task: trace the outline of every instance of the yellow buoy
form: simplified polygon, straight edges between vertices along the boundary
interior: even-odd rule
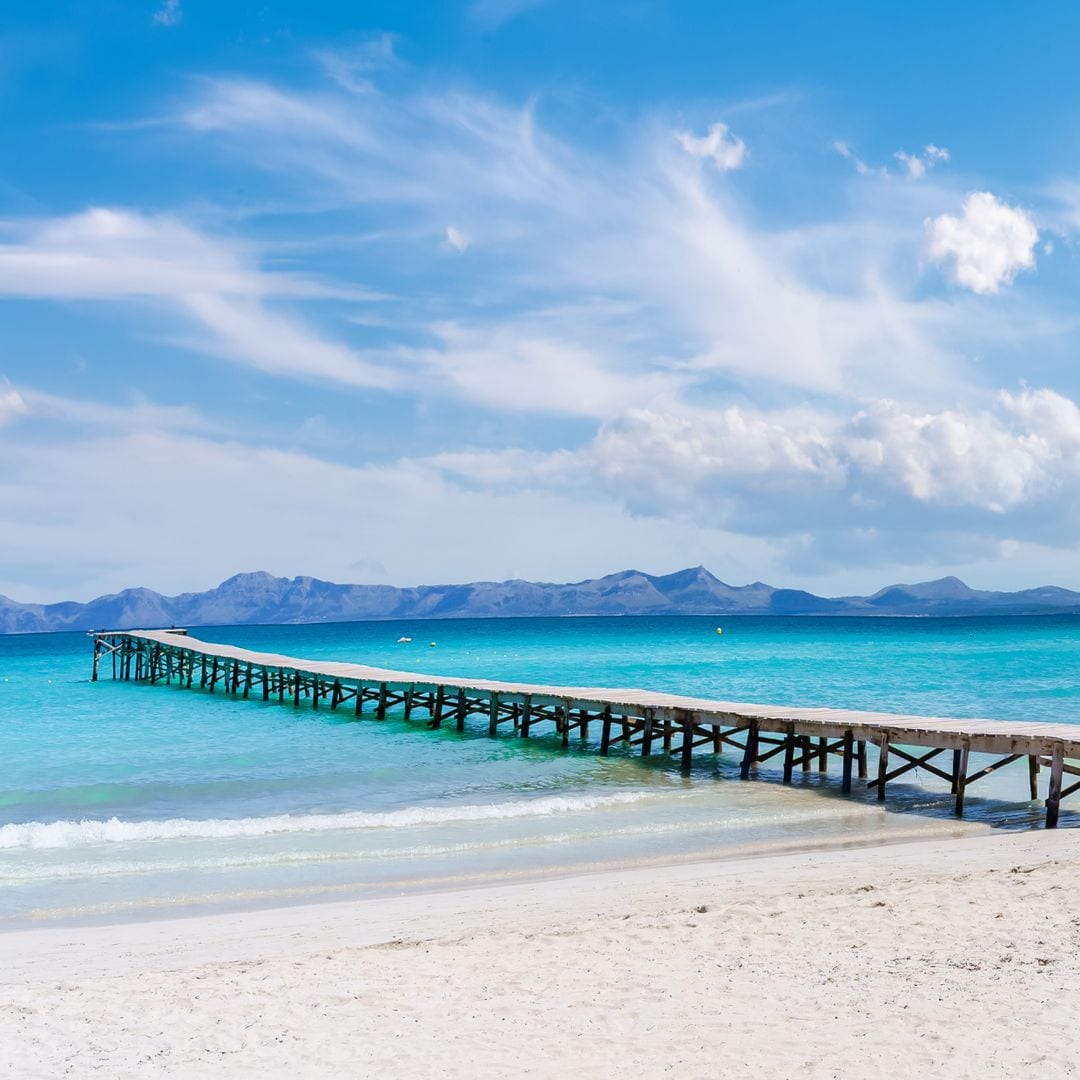
[[[716,630],[716,634],[718,635],[722,635],[723,631],[721,627],[717,627]]]
[[[433,647],[432,648],[436,647],[436,642],[432,640],[429,644],[429,647]]]

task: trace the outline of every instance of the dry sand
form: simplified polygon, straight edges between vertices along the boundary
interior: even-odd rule
[[[14,1077],[554,1077],[1058,1077],[1080,1075],[1080,831],[1032,832],[604,874],[461,892],[89,929],[44,929],[0,935],[5,1007],[0,1013],[0,1075]]]

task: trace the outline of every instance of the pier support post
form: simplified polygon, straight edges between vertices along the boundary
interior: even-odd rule
[[[954,756],[954,770],[955,816],[962,817],[963,813],[965,793],[967,784],[967,778],[970,744],[966,740],[960,749]]]
[[[292,682],[293,696],[293,703],[294,707],[299,707],[301,695],[301,678],[299,670],[293,672]]]
[[[889,737],[887,733],[883,733],[879,739],[879,757],[878,768],[877,801],[881,802],[885,801],[885,790],[888,767],[889,747]]]
[[[844,732],[843,741],[842,789],[842,794],[850,794],[852,787],[853,741],[853,734],[850,729]]]
[[[784,758],[783,783],[789,785],[792,783],[794,760],[794,755],[796,740],[793,723],[788,723],[786,727]]]
[[[488,734],[490,738],[496,737],[498,732],[499,714],[499,693],[491,692],[489,702],[489,723]]]
[[[1058,824],[1064,760],[1064,752],[1062,743],[1056,743],[1053,748],[1050,772],[1048,796],[1046,802],[1046,829],[1057,828]]]
[[[386,682],[382,682],[379,686],[379,694],[376,712],[376,719],[380,721],[385,720],[387,707],[387,695],[388,691]]]
[[[682,721],[682,737],[680,770],[683,776],[690,774],[692,766],[692,758],[694,735],[694,718],[690,716]]]
[[[1032,801],[1038,800],[1038,780],[1040,769],[1040,763],[1037,755],[1031,754],[1028,759],[1030,797]]]
[[[818,741],[818,770],[819,774],[828,774],[828,737],[821,737]]]
[[[459,689],[458,696],[456,714],[456,729],[458,733],[464,732],[467,709],[466,693],[464,689]]]
[[[610,741],[612,722],[611,706],[604,709],[602,723],[600,749],[599,751],[601,756],[608,756]]]
[[[531,695],[526,695],[523,702],[520,726],[518,733],[521,738],[528,738],[531,724],[532,714],[532,699]]]
[[[440,684],[437,688],[434,696],[429,724],[429,728],[436,729],[441,727],[443,710],[445,697],[445,687]]]
[[[362,714],[363,709],[364,691],[363,683],[358,680],[356,684],[356,691],[354,715],[359,718]]]
[[[212,662],[212,669],[208,689],[210,694],[214,693],[218,676],[219,660],[215,655]]]
[[[91,682],[98,682],[99,665],[101,650],[101,639],[95,637],[94,642],[93,666]]]
[[[651,708],[645,710],[645,714],[642,731],[641,757],[645,758],[651,756],[653,736],[654,712]]]
[[[407,721],[411,719],[411,715],[413,704],[413,700],[415,692],[415,687],[410,687],[404,691],[404,719]]]
[[[856,754],[858,769],[858,778],[864,780],[868,778],[868,770],[866,740],[857,740],[857,754]]]
[[[571,703],[567,700],[561,708],[561,720],[562,726],[561,730],[562,738],[562,747],[566,750],[569,746],[569,741],[571,721]]]
[[[749,779],[751,767],[757,759],[758,753],[758,741],[759,728],[758,721],[751,720],[747,731],[740,771],[740,779]]]

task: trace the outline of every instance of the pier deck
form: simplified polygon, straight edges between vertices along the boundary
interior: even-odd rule
[[[884,801],[887,783],[919,767],[951,784],[957,816],[962,815],[967,787],[1001,768],[1027,759],[1030,799],[1039,799],[1040,771],[1048,769],[1045,826],[1057,827],[1061,800],[1080,789],[1080,778],[1065,787],[1063,779],[1080,777],[1080,725],[944,718],[824,708],[799,708],[721,701],[635,689],[559,686],[456,678],[252,651],[190,638],[184,630],[94,632],[93,680],[98,680],[101,662],[109,656],[114,679],[160,682],[232,695],[351,711],[383,720],[391,709],[404,712],[406,720],[423,711],[432,729],[452,721],[463,732],[468,716],[481,715],[492,738],[505,728],[524,738],[550,724],[568,747],[572,733],[588,741],[591,725],[600,730],[599,751],[604,756],[616,740],[648,756],[655,752],[678,754],[683,771],[690,771],[695,751],[739,753],[744,780],[763,762],[782,757],[784,783],[792,783],[794,770],[827,772],[831,758],[840,762],[842,790],[850,793],[854,773]],[[877,748],[876,776],[868,777],[868,744]],[[971,770],[970,753],[991,755],[996,759]]]

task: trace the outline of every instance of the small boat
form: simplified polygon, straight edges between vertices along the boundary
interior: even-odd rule
[[[412,638],[408,636],[400,636],[396,643],[412,643]]]

